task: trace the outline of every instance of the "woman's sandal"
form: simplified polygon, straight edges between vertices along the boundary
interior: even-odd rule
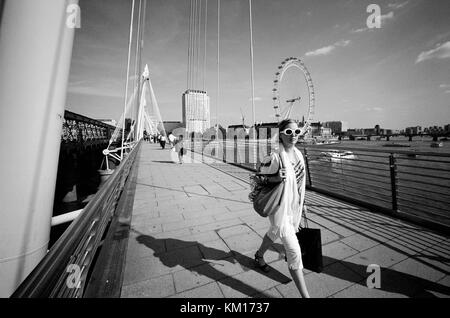
[[[258,253],[255,253],[255,263],[256,267],[263,271],[264,272],[269,272],[270,270],[269,266],[266,262],[265,264],[263,257],[258,255]],[[264,263],[262,266],[261,263],[261,259]]]

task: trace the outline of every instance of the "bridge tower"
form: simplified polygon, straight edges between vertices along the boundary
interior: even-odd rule
[[[68,21],[70,8],[78,8],[78,0],[57,1],[51,0],[27,1],[5,0],[0,18],[0,143],[4,149],[0,169],[0,199],[1,203],[0,218],[0,297],[8,297],[33,269],[47,252],[58,163],[62,125],[73,42],[74,28]]]

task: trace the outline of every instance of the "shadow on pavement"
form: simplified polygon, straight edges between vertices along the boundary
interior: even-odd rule
[[[380,286],[379,290],[403,295],[415,298],[435,298],[438,297],[432,293],[432,291],[440,293],[444,295],[450,296],[450,287],[437,283],[409,274],[386,268],[381,267],[380,274]],[[353,263],[324,256],[323,257],[324,263],[331,265],[338,262],[364,278],[362,279],[345,271],[340,271],[334,266],[329,266],[325,267],[322,273],[344,280],[356,283],[368,289],[366,279],[374,272],[366,272],[368,266]],[[353,296],[358,298],[358,295]]]
[[[270,296],[255,288],[218,270],[213,266],[215,262],[208,261],[218,260],[227,261],[233,264],[239,263],[245,269],[257,271],[271,279],[283,284],[291,281],[291,279],[272,267],[269,273],[265,273],[255,268],[253,259],[236,251],[227,252],[206,246],[196,241],[184,241],[176,239],[157,239],[151,236],[141,234],[135,239],[140,243],[153,250],[156,257],[166,266],[172,268],[179,265],[192,272],[195,272],[229,287],[239,292],[248,296],[256,296],[266,298],[270,298]],[[200,252],[199,253],[191,252],[187,254],[186,251],[192,250],[192,246],[197,246]],[[164,244],[171,247],[171,251],[165,252]]]
[[[157,161],[153,160],[152,162],[156,163],[171,164],[178,164],[178,162],[170,161]]]

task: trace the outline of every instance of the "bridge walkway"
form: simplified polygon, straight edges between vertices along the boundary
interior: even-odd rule
[[[300,297],[289,274],[287,266],[281,253],[283,249],[279,240],[266,255],[266,260],[272,268],[268,274],[253,268],[253,256],[269,226],[268,220],[257,215],[247,198],[249,190],[248,184],[201,162],[199,155],[194,155],[181,165],[174,162],[176,154],[155,144],[144,143],[137,158],[138,169],[135,184],[131,224],[126,255],[121,297],[231,297]],[[305,270],[307,286],[312,297],[450,297],[450,238],[414,225],[312,192],[308,191],[306,198],[308,206],[310,227],[321,228],[325,269],[319,274]],[[380,288],[369,289],[366,284],[369,275],[366,271],[369,264],[378,264],[381,269]]]

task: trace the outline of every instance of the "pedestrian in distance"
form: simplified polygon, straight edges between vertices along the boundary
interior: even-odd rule
[[[295,146],[301,132],[295,120],[287,119],[280,122],[278,126],[279,132],[279,144],[278,149],[262,160],[258,173],[269,176],[266,177],[267,182],[276,183],[285,182],[280,206],[273,214],[269,215],[270,227],[263,239],[261,246],[255,254],[255,263],[258,268],[265,272],[271,271],[268,265],[264,260],[264,255],[276,239],[281,239],[286,253],[286,258],[290,273],[302,297],[309,298],[309,294],[305,282],[303,272],[303,266],[301,250],[296,234],[299,228],[302,215],[305,193],[306,178],[305,177],[305,162],[302,154]]]
[[[184,146],[184,139],[182,134],[177,141],[176,139],[175,147],[175,151],[178,153],[179,163],[182,164],[183,162],[183,157],[185,153],[186,150]]]
[[[175,137],[172,133],[171,131],[168,135],[168,139],[170,147],[173,148],[175,143],[176,138]]]
[[[160,142],[160,144],[163,150],[165,149],[166,141],[167,139],[165,135],[161,135]]]

